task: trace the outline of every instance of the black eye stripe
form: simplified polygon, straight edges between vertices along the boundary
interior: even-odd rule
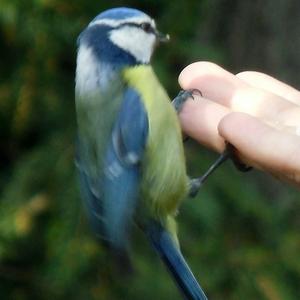
[[[150,33],[155,33],[155,30],[149,22],[144,22],[140,24],[133,23],[131,22],[127,22],[122,24],[117,27],[118,28],[125,26],[130,26],[140,28],[144,30],[145,32]]]
[[[151,24],[147,22],[143,22],[145,23],[141,23],[140,26],[145,32],[151,32],[152,28]]]

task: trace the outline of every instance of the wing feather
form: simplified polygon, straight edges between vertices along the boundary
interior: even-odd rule
[[[81,165],[80,158],[76,158],[80,176],[81,188],[85,204],[92,227],[98,236],[105,239],[115,248],[125,248],[128,238],[128,233],[138,197],[141,177],[141,167],[140,162],[143,156],[146,144],[148,133],[148,118],[142,101],[139,95],[134,89],[128,88],[125,93],[123,101],[111,134],[103,160],[103,171],[99,173],[101,178],[91,178]]]

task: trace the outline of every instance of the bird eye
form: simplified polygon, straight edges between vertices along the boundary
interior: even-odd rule
[[[145,23],[141,23],[140,26],[145,32],[149,33],[153,31],[152,27],[150,23],[144,22]]]

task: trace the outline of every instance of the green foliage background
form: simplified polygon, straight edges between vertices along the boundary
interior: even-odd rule
[[[123,5],[140,8],[155,17],[161,31],[170,33],[173,41],[157,50],[154,59],[154,67],[172,98],[178,91],[177,76],[184,66],[196,60],[210,60],[222,65],[233,72],[249,68],[268,72],[300,87],[299,69],[299,1],[293,1],[256,1],[246,2],[218,0],[135,1],[47,0],[0,0],[0,183],[0,299],[154,299],[180,299],[177,289],[140,232],[136,230],[132,249],[135,260],[135,270],[132,276],[116,275],[105,250],[93,239],[82,213],[77,180],[73,159],[75,128],[74,101],[74,77],[77,35],[98,12],[111,7]],[[214,175],[202,190],[197,199],[185,203],[178,218],[180,239],[183,252],[210,299],[300,299],[300,209],[299,192],[255,170],[250,174],[239,174],[229,163]],[[191,175],[200,175],[216,156],[190,141],[186,146],[188,163]]]

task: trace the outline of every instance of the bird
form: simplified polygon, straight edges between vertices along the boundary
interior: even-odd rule
[[[159,43],[167,41],[170,37],[159,32],[153,19],[145,13],[134,8],[119,7],[106,10],[97,15],[80,34],[77,40],[77,54],[75,84],[75,101],[78,131],[76,145],[76,156],[75,160],[79,175],[81,193],[87,216],[95,235],[109,247],[113,252],[127,255],[130,239],[131,227],[135,224],[144,232],[153,248],[157,252],[185,298],[203,300],[207,298],[181,253],[177,233],[176,216],[182,203],[189,193],[191,181],[187,174],[181,131],[177,114],[166,91],[157,78],[151,66],[151,58],[154,50]]]

